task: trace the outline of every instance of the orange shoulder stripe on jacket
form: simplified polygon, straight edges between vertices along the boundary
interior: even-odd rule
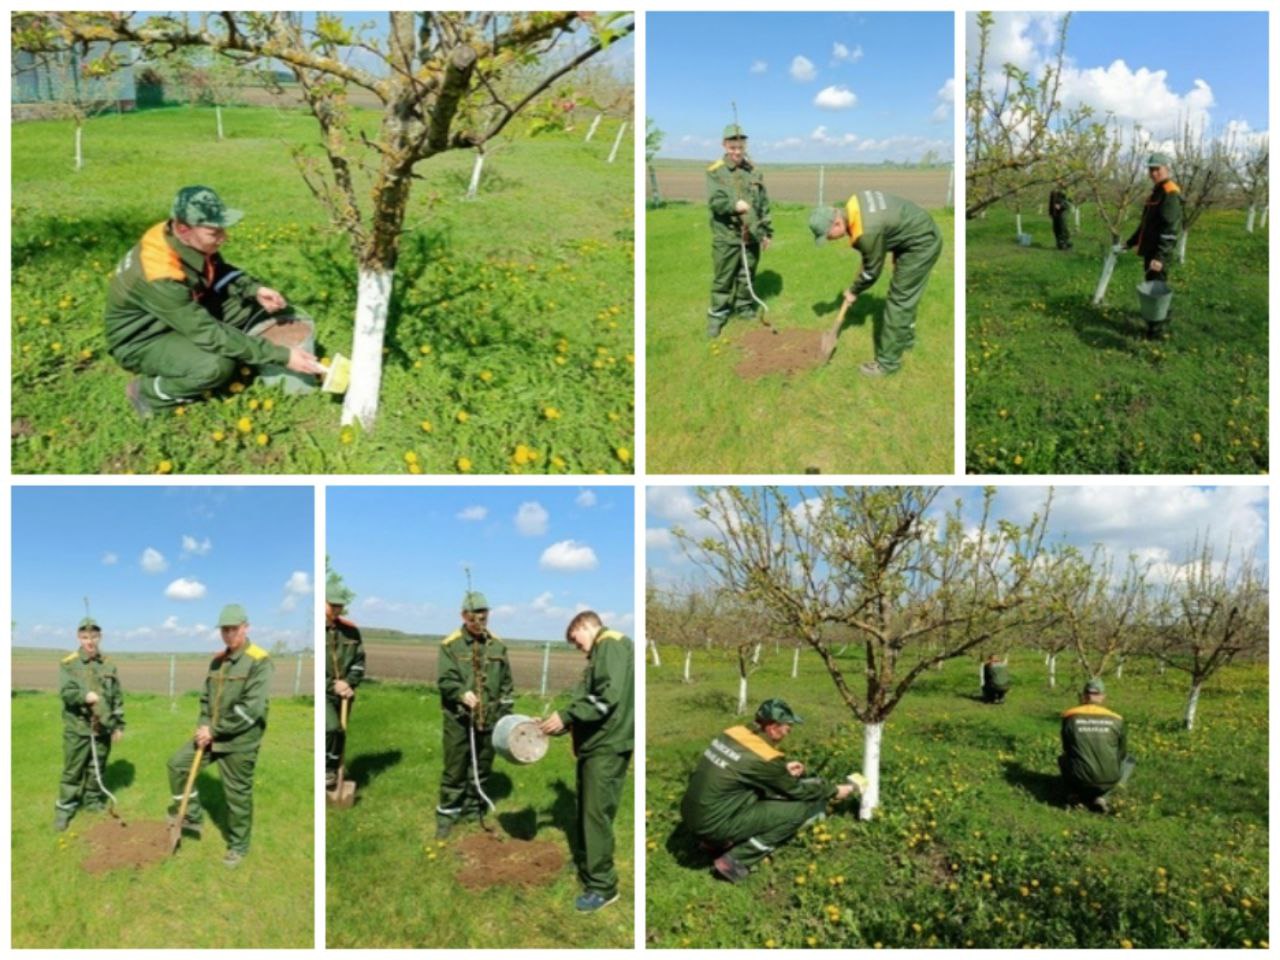
[[[1117,719],[1122,719],[1119,715],[1097,704],[1081,704],[1067,709],[1061,714],[1062,718],[1067,718],[1073,716],[1092,716],[1109,717]]]
[[[144,278],[149,282],[165,279],[181,281],[185,278],[180,259],[168,244],[166,238],[167,220],[152,227],[145,233],[140,242],[140,260]]]
[[[1180,193],[1180,189],[1178,185],[1170,179],[1163,182],[1163,187],[1166,193]]]
[[[737,726],[724,731],[726,735],[765,761],[769,761],[782,757],[783,753],[774,748],[758,735],[744,726]]]

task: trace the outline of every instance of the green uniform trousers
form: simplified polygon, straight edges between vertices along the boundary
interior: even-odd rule
[[[705,838],[728,847],[727,853],[743,865],[749,867],[757,863],[809,825],[825,818],[827,801],[762,800],[747,808],[717,831],[717,835]]]
[[[942,234],[935,225],[931,235],[905,249],[893,251],[894,264],[891,281],[886,299],[883,328],[875,359],[886,372],[896,372],[901,366],[903,352],[914,345],[917,307],[924,293],[931,270],[939,258],[942,248]]]
[[[443,717],[443,765],[441,774],[437,822],[450,823],[467,816],[478,816],[487,812],[487,806],[477,790],[472,770],[469,725],[446,713]],[[476,759],[480,783],[486,794],[495,756],[491,729],[475,733]]]
[[[1071,248],[1070,230],[1067,221],[1067,216],[1065,212],[1052,217],[1052,224],[1056,245],[1059,250],[1065,250]]]
[[[1067,793],[1089,801],[1106,796],[1118,787],[1124,786],[1136,768],[1136,760],[1130,756],[1125,757],[1121,763],[1121,774],[1118,783],[1107,785],[1088,784],[1077,780],[1071,775],[1067,757],[1060,755],[1057,759]]]
[[[336,773],[341,758],[345,740],[345,733],[341,728],[340,707],[341,699],[336,697],[326,697],[326,764],[325,768],[327,773]],[[348,721],[350,718],[354,704],[353,700],[348,706]]]
[[[229,849],[244,854],[249,851],[253,814],[253,782],[258,750],[232,753],[204,753],[201,764],[202,769],[211,762],[220,764],[222,784],[226,805],[226,835]],[[168,771],[172,800],[169,810],[170,815],[176,815],[180,805],[184,788],[196,751],[194,740],[188,740],[168,761]],[[203,810],[199,798],[197,785],[193,785],[186,816],[189,821],[199,824],[203,819]]]
[[[584,890],[597,892],[609,898],[618,892],[618,877],[614,862],[615,842],[613,828],[631,755],[629,751],[624,753],[604,752],[578,758],[576,770],[578,807],[576,824],[575,851],[579,879]]]
[[[743,269],[742,246],[737,243],[723,243],[716,241],[712,248],[713,272],[710,307],[708,311],[709,320],[719,320],[721,328],[734,313],[754,316],[759,307],[751,295],[751,285],[754,281],[760,255],[760,244],[750,240],[746,244],[746,269],[750,275],[750,285]]]
[[[58,796],[55,807],[58,812],[70,816],[82,805],[91,809],[103,807],[107,801],[92,768],[93,759],[89,735],[65,729],[63,739],[64,761]],[[111,746],[110,733],[102,732],[97,737],[98,772],[104,779]]]

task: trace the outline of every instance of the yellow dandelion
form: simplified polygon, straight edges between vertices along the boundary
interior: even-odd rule
[[[631,451],[626,447],[619,447],[615,449],[615,454],[620,461],[625,464],[630,462],[631,458]]]
[[[479,374],[479,377],[483,382],[488,383],[492,381],[493,375],[491,371],[485,370]]]
[[[553,420],[557,419],[561,416],[561,412],[556,408],[552,406],[548,406],[543,409],[543,416],[548,420]]]
[[[181,417],[185,415],[185,407],[179,404],[174,410],[174,416]]]
[[[551,459],[551,464],[558,469],[565,469],[567,465],[566,461],[560,455],[554,455]]]
[[[238,394],[244,391],[245,387],[241,382],[236,381],[231,383],[228,389],[233,394]]]
[[[250,409],[255,411],[259,409],[260,403],[258,399],[254,398],[249,401],[248,405]]]
[[[344,444],[349,444],[353,442],[354,434],[350,428],[344,428],[340,433],[340,441]]]
[[[270,398],[267,398],[262,401],[262,409],[268,412],[272,410],[274,406],[274,399]]]
[[[567,360],[563,355],[558,355],[554,358],[556,364],[562,366],[566,364]]]
[[[464,410],[456,412],[456,419],[458,423],[465,424],[469,419],[469,414]]]
[[[1197,445],[1201,444],[1202,440],[1202,435],[1198,432],[1194,432],[1191,437],[1192,441]]]
[[[172,461],[168,460],[163,460],[157,465],[156,472],[162,474],[168,474],[172,472],[174,467]]]
[[[428,433],[432,432],[433,428],[432,421],[423,419],[420,424],[420,426],[423,432]]]
[[[422,469],[419,463],[413,462],[408,465],[408,469],[411,474],[421,474]]]
[[[456,460],[456,466],[459,471],[464,473],[472,471],[472,463],[469,458],[461,457]]]
[[[410,450],[403,453],[403,458],[406,463],[414,463],[418,461],[418,456],[415,451]]]
[[[429,355],[432,351],[432,347],[427,344],[422,344],[419,348],[420,354],[424,355]]]
[[[57,341],[51,343],[50,347],[53,352],[60,352],[62,348],[61,342]]]
[[[259,446],[266,446],[269,442],[269,438],[268,434],[264,433],[259,433],[256,438],[256,441]]]
[[[221,430],[217,430],[212,433],[212,439],[216,442],[222,442],[225,438],[225,432]]]
[[[244,433],[249,433],[252,428],[252,421],[247,417],[243,417],[238,420],[236,425],[239,432]]]

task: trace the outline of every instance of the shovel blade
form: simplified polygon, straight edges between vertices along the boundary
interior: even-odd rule
[[[169,851],[170,855],[176,854],[181,841],[182,831],[180,825],[175,824],[169,827]]]
[[[352,782],[344,781],[333,789],[326,791],[326,798],[329,804],[339,808],[349,808],[354,805],[356,785]]]
[[[822,357],[824,363],[829,362],[835,351],[837,343],[837,335],[830,331],[823,333],[820,344],[820,350]]]

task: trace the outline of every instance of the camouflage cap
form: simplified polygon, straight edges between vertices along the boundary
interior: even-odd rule
[[[727,140],[749,139],[747,135],[737,123],[732,123],[725,126],[722,139]]]
[[[77,632],[84,631],[90,631],[101,632],[101,628],[92,617],[87,616],[78,623]]]
[[[482,593],[475,591],[470,591],[464,595],[462,603],[462,612],[468,612],[487,611],[489,607],[487,600]]]
[[[1105,685],[1102,679],[1097,676],[1088,680],[1084,687],[1085,694],[1106,694]]]
[[[816,207],[812,212],[808,220],[809,227],[814,236],[816,245],[820,245],[827,241],[827,235],[837,216],[836,208],[824,205]]]
[[[802,722],[802,718],[795,714],[786,702],[778,698],[770,698],[761,703],[756,712],[755,718],[758,723],[774,723],[797,724]]]
[[[173,202],[172,217],[176,220],[190,226],[204,226],[229,227],[239,222],[244,216],[243,211],[226,207],[213,189],[198,185],[181,188]]]
[[[243,606],[236,604],[228,604],[222,608],[219,616],[218,623],[219,628],[239,626],[248,622],[248,616]]]
[[[1171,157],[1165,153],[1155,152],[1149,155],[1147,159],[1147,167],[1150,168],[1162,166],[1168,167],[1172,167],[1173,162]]]
[[[355,593],[343,583],[342,578],[335,575],[327,578],[325,599],[328,604],[346,606],[354,599]]]

